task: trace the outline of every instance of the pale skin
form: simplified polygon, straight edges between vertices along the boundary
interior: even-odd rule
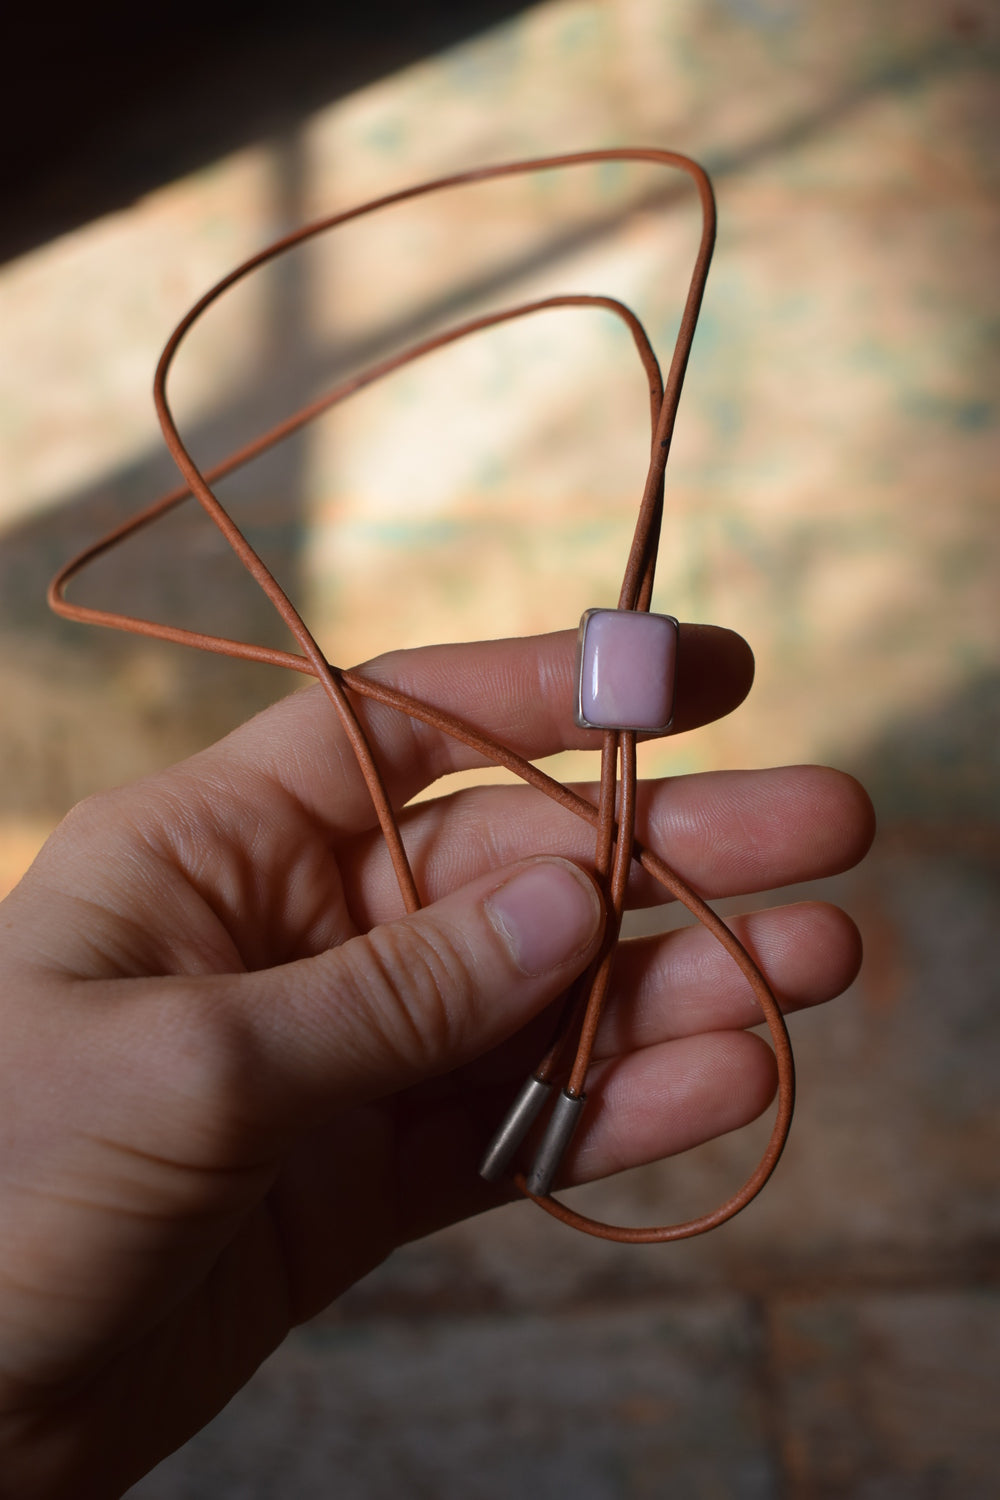
[[[476,1178],[476,1159],[519,1082],[545,1045],[548,1006],[586,965],[600,941],[604,911],[586,870],[594,855],[592,830],[528,788],[466,790],[404,811],[400,820],[426,908],[406,918],[363,782],[326,698],[315,688],[294,694],[209,750],[166,772],[84,802],[63,822],[0,915],[0,1498],[97,1500],[117,1495],[215,1414],[294,1325],[317,1312],[403,1242],[494,1205],[506,1195]],[[743,978],[711,936],[697,928],[624,946],[588,1089],[587,1121],[565,1166],[563,1186],[673,1153],[749,1122],[769,1104],[776,1083],[772,1052],[750,1028],[761,1019]],[[644,788],[637,831],[708,897],[759,892],[847,869],[865,853],[874,830],[869,800],[853,779],[821,767],[673,778]],[[364,670],[467,719],[530,758],[594,742],[571,723],[573,636],[398,652]],[[818,901],[757,912],[735,924],[788,1011],[832,999],[852,981],[861,958],[857,931],[845,913]],[[750,688],[750,652],[730,632],[684,628],[676,722],[678,733],[731,711]],[[397,807],[448,771],[479,763],[465,748],[386,709],[359,707]],[[635,882],[632,905],[659,900],[653,885]]]

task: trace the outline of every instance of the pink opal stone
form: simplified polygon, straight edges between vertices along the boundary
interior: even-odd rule
[[[672,720],[678,632],[678,622],[672,617],[632,611],[599,609],[586,611],[581,622],[579,656],[579,689],[576,722],[584,727],[652,731],[666,729]]]

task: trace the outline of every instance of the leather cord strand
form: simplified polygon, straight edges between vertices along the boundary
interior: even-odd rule
[[[165,441],[184,481],[76,555],[55,576],[47,593],[52,610],[66,618],[289,669],[315,677],[322,686],[354,751],[390,854],[405,910],[415,912],[422,903],[377,761],[351,699],[377,702],[454,738],[484,758],[507,769],[596,830],[594,873],[604,892],[608,912],[605,941],[589,972],[569,990],[555,1035],[533,1076],[545,1084],[565,1078],[565,1093],[582,1103],[594,1043],[609,991],[630,873],[636,863],[700,922],[725,949],[750,985],[771,1035],[778,1071],[778,1107],[768,1143],[757,1167],[741,1188],[712,1212],[678,1224],[636,1228],[606,1224],[587,1217],[549,1195],[532,1193],[522,1172],[512,1173],[516,1189],[567,1225],[595,1236],[627,1243],[665,1242],[700,1234],[725,1222],[754,1198],[776,1167],[790,1128],[795,1096],[794,1064],[785,1020],[767,981],[738,938],[690,886],[635,835],[637,776],[635,732],[603,731],[600,791],[596,806],[473,725],[383,683],[331,664],[283,589],[210,488],[347,397],[421,357],[475,333],[535,313],[567,307],[600,308],[620,318],[631,333],[650,391],[651,456],[618,604],[619,609],[649,611],[663,508],[665,470],[679,401],[714,244],[715,206],[709,178],[696,161],[671,151],[640,147],[590,151],[514,162],[453,174],[377,198],[350,210],[317,220],[279,239],[236,267],[191,308],[169,337],[155,373],[154,400]],[[286,251],[354,219],[427,194],[505,177],[610,161],[647,162],[684,171],[697,187],[702,213],[701,237],[666,382],[642,325],[627,306],[610,297],[585,294],[551,296],[472,318],[412,345],[344,381],[202,473],[181,439],[167,397],[167,376],[183,339],[202,314],[232,286]],[[193,496],[275,607],[300,650],[286,651],[74,603],[65,598],[68,584],[92,562]]]

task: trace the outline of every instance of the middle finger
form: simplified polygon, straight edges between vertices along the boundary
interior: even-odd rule
[[[811,765],[764,770],[712,772],[642,784],[636,819],[636,836],[707,897],[736,896],[841,872],[860,859],[871,838],[871,811],[867,796],[853,778],[831,769]],[[535,854],[557,853],[589,867],[594,863],[594,828],[529,787],[486,786],[462,791],[406,809],[399,823],[423,901],[431,902],[487,872]],[[362,930],[400,915],[400,900],[388,856],[379,836],[365,833],[340,851],[355,920]],[[652,878],[636,871],[629,889],[628,906],[645,906],[665,901],[666,893]],[[587,800],[596,801],[595,786],[577,788]]]

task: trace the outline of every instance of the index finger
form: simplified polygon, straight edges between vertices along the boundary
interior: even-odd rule
[[[577,728],[573,716],[577,632],[565,631],[541,636],[434,646],[387,654],[362,666],[360,676],[395,688],[426,705],[446,711],[531,760],[567,749],[600,748],[601,732]],[[364,779],[332,707],[318,686],[289,696],[178,769],[179,774],[206,779],[216,792],[223,783],[240,795],[262,776],[292,796],[306,812],[340,835],[359,832],[373,825],[371,802]],[[481,754],[443,731],[380,703],[353,695],[357,715],[372,745],[391,800],[398,808],[443,774],[489,764]],[[709,625],[681,625],[678,645],[675,717],[669,733],[678,734],[725,716],[744,700],[753,679],[753,656],[747,643],[733,631]]]

